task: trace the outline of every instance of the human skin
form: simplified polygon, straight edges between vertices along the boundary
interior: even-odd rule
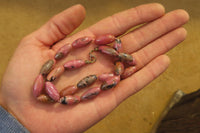
[[[69,37],[65,37],[68,35],[81,24],[85,16],[85,8],[81,5],[77,5],[73,6],[50,19],[50,20],[39,29],[23,38],[10,61],[3,77],[2,84],[0,91],[0,104],[26,127],[30,132],[42,132],[55,133],[69,132],[71,133],[82,132],[86,130],[102,119],[107,115],[128,97],[133,95],[144,87],[166,70],[170,62],[169,58],[164,54],[184,40],[186,36],[186,30],[182,26],[188,21],[189,17],[186,11],[179,9],[165,14],[164,6],[156,3],[151,4],[141,5],[137,7],[120,12],[108,17],[85,29]],[[48,59],[53,58],[57,50],[67,42],[71,43],[74,40],[85,35],[93,37],[104,34],[112,34],[116,36],[121,35],[133,27],[144,23],[146,24],[130,32],[121,38],[124,51],[122,51],[133,55],[137,64],[137,72],[121,82],[113,89],[100,93],[95,99],[77,104],[79,105],[66,106],[58,103],[54,104],[45,104],[37,101],[32,94],[33,83],[39,72],[41,67]],[[111,73],[112,67],[111,59],[105,55],[97,56],[97,62],[77,70],[65,72],[55,84],[59,91],[67,85],[72,85],[78,82],[81,78],[91,74],[101,74],[103,71]],[[88,54],[90,50],[95,45],[90,45],[89,47],[81,48],[73,51],[67,58],[68,61],[76,58],[78,59]],[[67,60],[66,59],[63,59],[60,64]]]

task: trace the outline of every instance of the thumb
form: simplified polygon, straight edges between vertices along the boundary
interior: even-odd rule
[[[47,46],[50,46],[56,42],[64,38],[64,37],[72,32],[81,24],[85,17],[85,10],[83,6],[79,4],[74,6],[73,6],[65,10],[51,18],[49,21],[40,28],[31,34],[30,36],[34,37],[36,40],[43,44]]]

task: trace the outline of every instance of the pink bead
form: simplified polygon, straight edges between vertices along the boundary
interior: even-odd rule
[[[34,83],[33,92],[34,97],[38,97],[41,93],[44,86],[44,79],[42,75],[43,74],[39,74],[36,79]]]
[[[105,81],[107,84],[111,84],[115,82],[116,84],[119,83],[120,79],[120,76],[114,76],[110,78],[109,78]]]
[[[60,92],[60,95],[61,97],[74,94],[77,90],[78,88],[75,86],[69,86],[65,88]]]
[[[83,66],[84,64],[85,66],[85,61],[81,60],[72,60],[70,61],[69,61],[64,64],[64,68],[67,70],[75,69]]]
[[[101,86],[101,90],[108,90],[115,87],[119,82],[120,80],[120,76],[116,76],[112,77],[106,80]]]
[[[52,69],[55,65],[56,61],[55,59],[50,59],[44,63],[40,71],[41,74],[43,75],[47,75]]]
[[[78,96],[73,96],[69,95],[67,96],[61,97],[59,101],[61,104],[71,105],[76,104],[80,102],[80,97]]]
[[[132,67],[129,67],[125,69],[123,74],[121,76],[122,79],[125,79],[129,77],[136,72],[136,67],[134,66],[130,66]]]
[[[118,61],[115,63],[115,66],[114,71],[115,75],[121,75],[124,71],[124,64],[122,62]]]
[[[54,58],[57,60],[61,59],[62,58],[68,54],[72,48],[71,44],[67,44],[63,46],[57,51],[57,52]]]
[[[135,58],[132,59],[134,60],[126,62],[129,66],[135,66],[136,64]]]
[[[88,36],[84,37],[83,37],[76,40],[72,43],[72,47],[74,48],[78,48],[83,47],[87,45],[92,42],[93,38],[91,37],[86,37]]]
[[[82,94],[81,99],[82,100],[86,100],[91,99],[95,97],[99,94],[101,90],[100,87],[96,87],[89,89],[89,90]]]
[[[116,40],[115,38],[115,41],[113,45],[113,47],[116,51],[121,52],[122,50],[122,45],[121,40],[117,38]]]
[[[105,73],[103,74],[102,74],[97,78],[101,81],[105,81],[109,78],[113,77],[115,75],[112,73]]]
[[[98,51],[100,51],[102,53],[112,56],[117,57],[119,54],[117,51],[112,48],[108,46],[100,46],[98,47]]]
[[[77,84],[77,88],[79,88],[79,89],[87,87],[91,85],[97,80],[97,76],[95,75],[91,75],[87,76],[80,80]]]
[[[58,101],[60,97],[58,92],[55,86],[50,82],[45,82],[45,88],[46,92],[54,101]]]
[[[115,36],[110,34],[106,34],[106,35],[97,36],[95,40],[95,44],[99,45],[103,45],[108,44],[114,41],[115,40]]]
[[[37,100],[41,102],[50,103],[56,102],[53,100],[48,96],[44,94],[41,94],[41,95],[37,97]]]
[[[124,62],[132,62],[133,60],[133,59],[132,55],[125,53],[119,53],[119,59]]]
[[[47,79],[47,80],[52,82],[53,81],[61,75],[64,71],[65,70],[63,66],[60,66],[55,68],[48,74]]]

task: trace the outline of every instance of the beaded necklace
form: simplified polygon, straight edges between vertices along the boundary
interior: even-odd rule
[[[121,52],[122,50],[122,43],[120,39],[115,37],[116,36],[109,34],[105,34],[107,35],[102,35],[95,38],[87,36],[79,38],[70,44],[68,43],[61,47],[57,52],[54,57],[54,59],[50,59],[44,63],[34,83],[33,90],[33,95],[38,101],[43,102],[49,103],[56,102],[63,104],[69,105],[76,104],[82,101],[92,99],[94,98],[102,91],[108,90],[115,87],[120,81],[127,78],[136,72],[136,63],[134,58],[130,55],[126,53]],[[115,59],[114,66],[114,73],[104,73],[98,76],[96,75],[89,75],[80,80],[76,85],[68,86],[61,90],[60,94],[52,82],[55,80],[66,71],[68,71],[80,68],[88,64],[96,63],[96,56],[94,56],[93,52],[99,52],[105,54],[114,58]],[[77,59],[69,61],[60,66],[54,68],[56,62],[63,58],[67,56],[68,53],[73,49],[75,49],[89,45],[92,42],[99,46],[89,52],[89,59],[87,60]],[[84,92],[81,96],[75,94],[81,89],[88,87],[98,80],[102,82],[101,86],[97,87],[93,87]],[[45,94],[42,94],[43,89],[45,89]]]

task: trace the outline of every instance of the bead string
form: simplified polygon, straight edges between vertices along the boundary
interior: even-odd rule
[[[116,36],[109,34],[105,34],[107,35],[102,35],[95,38],[89,37],[88,36],[82,37],[76,40],[71,44],[67,44],[63,46],[59,49],[55,55],[54,59],[51,59],[44,63],[40,71],[40,73],[37,77],[34,83],[33,90],[33,94],[35,98],[39,101],[44,102],[58,102],[62,104],[72,105],[78,103],[82,101],[91,99],[95,97],[102,91],[108,90],[115,87],[120,81],[132,75],[136,70],[136,64],[134,58],[130,55],[122,52],[122,44],[120,39],[114,37]],[[114,63],[114,73],[104,73],[98,76],[96,75],[90,75],[85,77],[76,84],[78,85],[69,86],[65,88],[58,93],[57,88],[53,85],[52,81],[56,80],[65,70],[71,70],[79,68],[87,64],[91,64],[96,62],[96,56],[93,55],[94,52],[99,52],[108,55],[117,59]],[[54,66],[58,60],[64,58],[74,47],[74,49],[86,46],[90,44],[94,40],[95,45],[100,45],[89,52],[89,59],[84,61],[79,59],[69,61],[65,63],[61,66],[54,68]],[[88,87],[98,80],[103,82],[100,87],[95,87],[91,88],[85,92],[81,96],[73,95],[80,89]],[[42,94],[42,89],[45,89],[46,94]]]

